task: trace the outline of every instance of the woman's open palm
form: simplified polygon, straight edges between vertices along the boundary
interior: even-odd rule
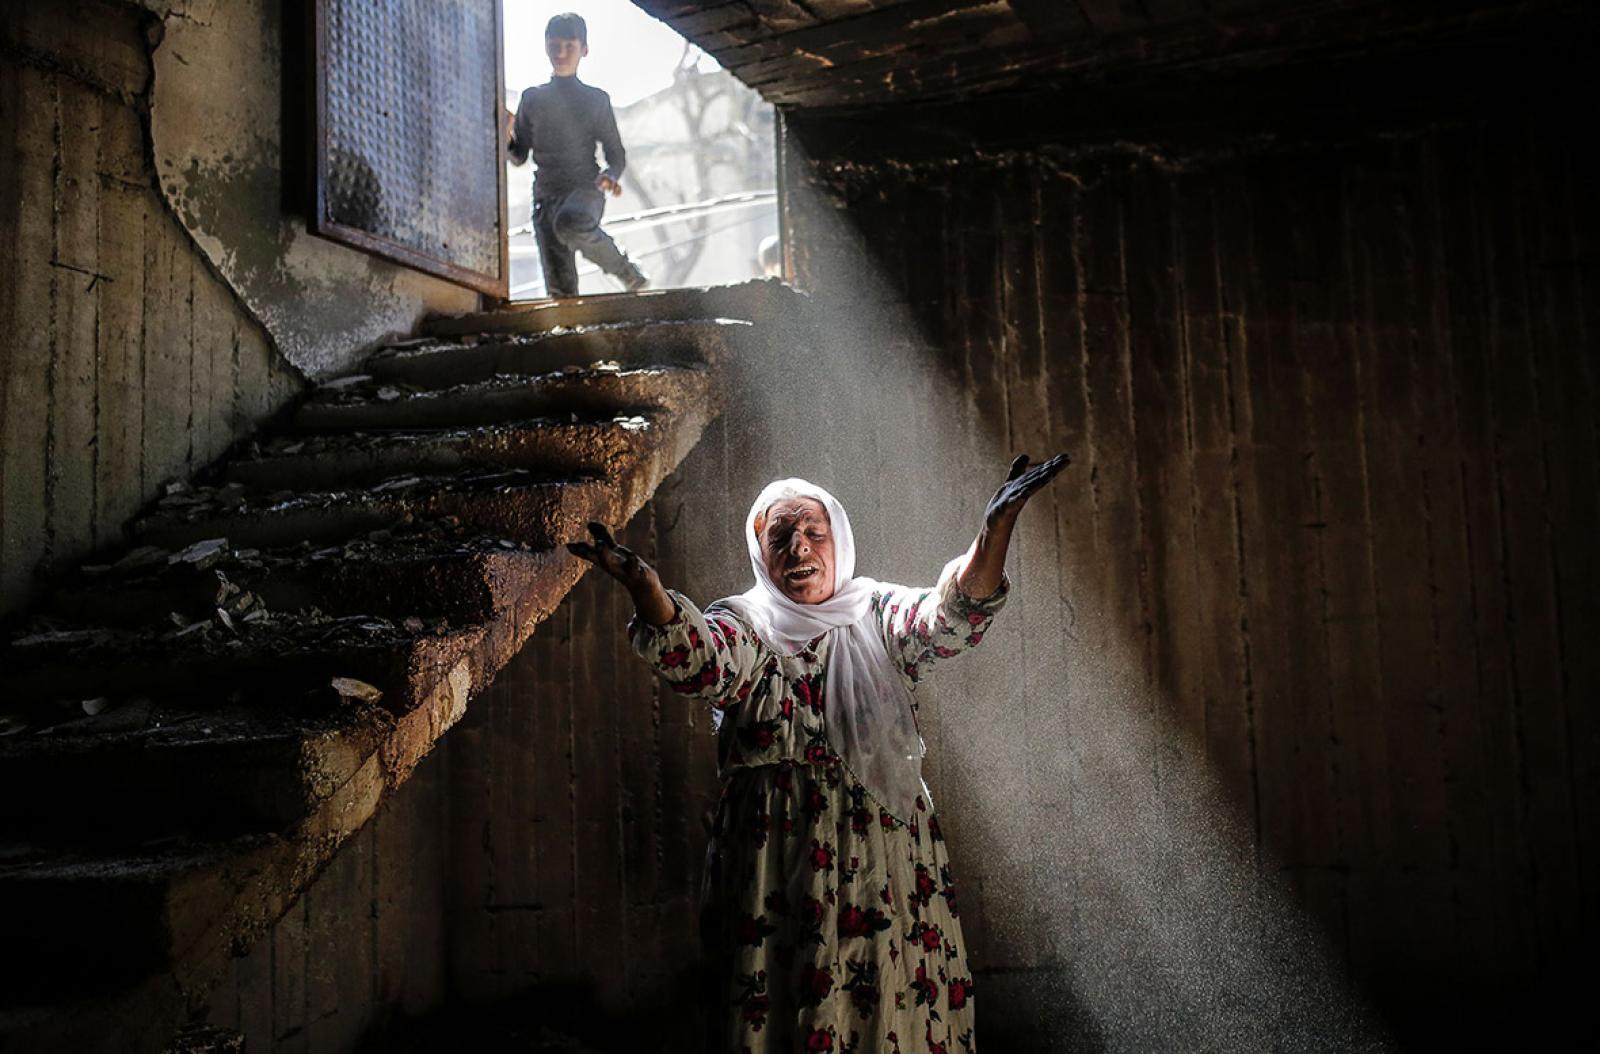
[[[592,543],[578,542],[567,543],[567,549],[575,555],[594,564],[637,596],[640,590],[660,585],[655,570],[631,550],[617,543],[604,525],[597,522],[591,522],[586,526],[594,540]]]
[[[985,514],[985,523],[992,527],[1006,521],[1014,521],[1027,501],[1071,462],[1069,456],[1063,453],[1030,468],[1028,455],[1020,455],[1013,461],[1006,480],[989,501]]]

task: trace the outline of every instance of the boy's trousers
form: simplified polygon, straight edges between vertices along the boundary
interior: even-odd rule
[[[579,286],[575,253],[580,252],[606,273],[612,275],[622,275],[630,266],[626,257],[600,225],[605,206],[605,194],[595,186],[577,188],[566,193],[536,198],[534,205],[534,224],[548,296],[576,296]]]

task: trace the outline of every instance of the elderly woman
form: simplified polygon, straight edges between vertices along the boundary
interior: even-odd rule
[[[794,478],[770,484],[751,506],[744,531],[756,585],[701,610],[680,594],[664,590],[654,570],[592,523],[593,542],[568,546],[626,586],[637,608],[630,630],[635,648],[676,693],[706,701],[718,712],[719,767],[724,782],[708,857],[704,933],[726,989],[717,996],[718,1044],[725,1051],[945,1052],[974,1051],[973,987],[946,848],[921,775],[913,689],[930,665],[979,643],[1007,596],[1004,561],[1016,520],[1026,501],[1068,463],[1064,455],[1033,467],[1020,456],[988,505],[981,530],[969,551],[949,563],[933,588],[905,588],[856,576],[854,539],[846,512],[827,490]]]

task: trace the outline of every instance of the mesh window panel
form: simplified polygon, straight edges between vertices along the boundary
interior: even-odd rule
[[[319,58],[318,129],[318,232],[489,292],[504,294],[502,111],[499,0],[319,0],[316,28]]]

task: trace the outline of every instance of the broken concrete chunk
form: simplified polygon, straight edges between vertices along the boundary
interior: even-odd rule
[[[93,717],[105,712],[111,705],[111,700],[105,696],[83,700],[80,706],[86,715]]]
[[[299,453],[305,446],[304,440],[286,445],[276,452],[281,455],[293,455]]]
[[[150,701],[145,698],[137,698],[121,705],[109,706],[100,713],[56,726],[59,731],[90,730],[99,733],[134,730],[143,727],[149,723],[151,707]]]
[[[376,397],[379,401],[388,402],[397,400],[402,397],[402,393],[399,389],[389,386],[385,386],[378,389]]]
[[[98,629],[81,629],[79,630],[47,631],[26,636],[12,641],[12,647],[21,648],[50,645],[93,644],[110,636],[106,631]]]
[[[185,639],[208,629],[211,624],[210,620],[201,620],[162,635],[159,639],[164,642],[171,642]]]
[[[196,542],[168,558],[171,565],[186,565],[201,571],[219,562],[226,554],[228,545],[226,538],[214,538]]]
[[[373,379],[370,375],[362,374],[355,374],[329,380],[320,385],[321,390],[330,391],[338,391],[368,382]]]
[[[334,677],[330,683],[341,700],[368,703],[377,703],[383,696],[382,690],[366,682],[357,679],[344,677]]]
[[[189,494],[193,492],[193,488],[186,480],[177,480],[166,484],[163,492],[165,496],[173,496]]]
[[[125,575],[166,563],[169,555],[169,551],[161,547],[145,545],[135,548],[126,554],[112,566],[113,573]]]
[[[237,632],[231,615],[224,609],[219,606],[216,610],[217,619],[229,630],[233,632]]]

